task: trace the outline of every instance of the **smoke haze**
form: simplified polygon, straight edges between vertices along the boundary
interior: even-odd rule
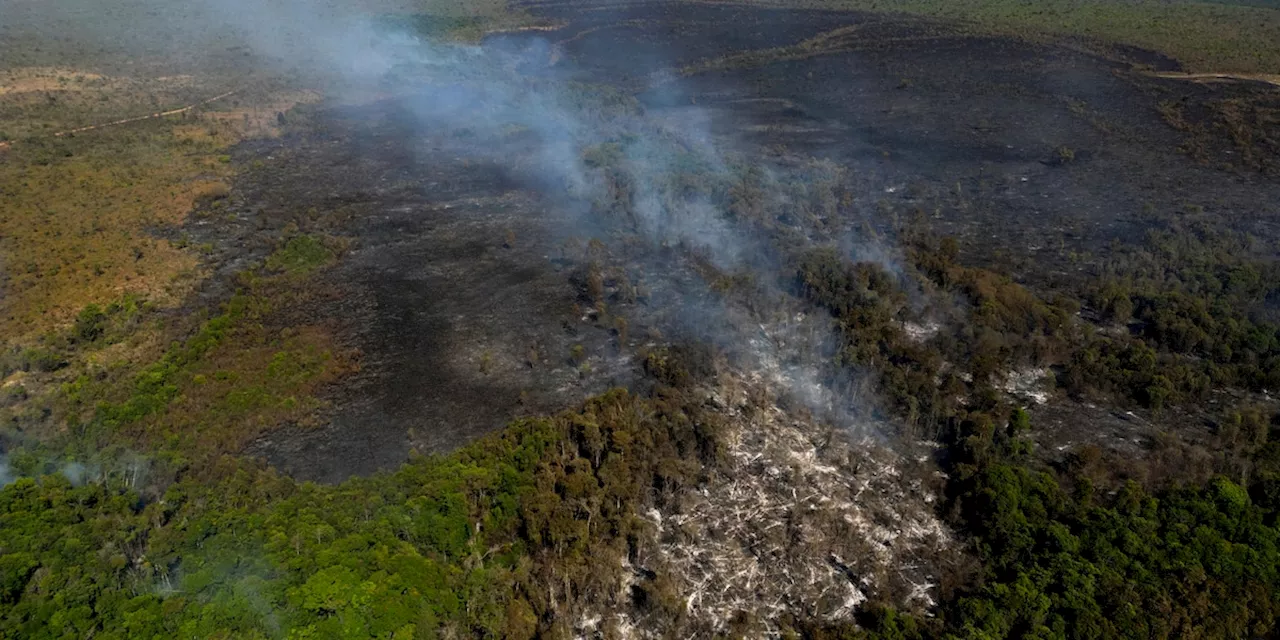
[[[508,145],[534,144],[534,162],[510,169],[547,192],[549,200],[574,212],[576,228],[552,230],[566,237],[606,229],[621,222],[653,247],[688,247],[724,273],[749,273],[757,286],[782,305],[761,315],[679,292],[682,288],[657,286],[656,303],[685,337],[713,342],[735,353],[813,409],[847,424],[856,419],[848,413],[848,401],[822,382],[830,377],[818,364],[830,348],[831,332],[823,318],[797,319],[788,307],[767,242],[724,210],[725,193],[748,184],[759,191],[767,209],[787,210],[796,196],[822,199],[823,194],[788,193],[788,179],[767,168],[747,166],[713,135],[711,115],[680,94],[676,84],[656,74],[649,89],[665,104],[678,105],[677,117],[651,118],[627,95],[624,99],[576,82],[572,61],[560,59],[553,41],[525,34],[488,39],[484,44],[468,44],[430,37],[412,26],[429,25],[429,20],[373,18],[369,11],[400,9],[393,4],[355,7],[309,0],[187,2],[141,0],[122,4],[93,20],[93,7],[71,2],[35,3],[9,1],[4,15],[25,32],[53,34],[105,50],[206,50],[218,55],[241,54],[278,75],[313,84],[331,97],[392,92],[403,95],[422,138],[466,130],[465,142],[451,144],[450,151],[509,163]],[[845,238],[845,252],[856,251],[891,267],[891,252]],[[835,240],[792,231],[800,242]],[[662,274],[661,258],[654,257],[655,271]]]

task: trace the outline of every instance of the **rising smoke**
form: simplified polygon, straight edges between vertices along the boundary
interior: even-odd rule
[[[670,77],[654,76],[651,87],[666,104],[680,104],[677,117],[654,119],[632,102],[601,99],[600,89],[575,83],[580,74],[549,39],[535,35],[506,36],[471,45],[427,36],[410,22],[370,18],[367,8],[325,4],[320,0],[224,0],[199,4],[135,0],[124,19],[102,21],[118,26],[87,33],[68,2],[38,18],[48,21],[78,21],[77,37],[115,43],[124,28],[129,34],[202,34],[200,39],[219,43],[219,49],[245,49],[257,64],[322,87],[329,96],[391,90],[403,97],[423,141],[421,153],[429,153],[427,138],[465,129],[470,135],[449,150],[508,163],[530,154],[509,152],[515,130],[522,144],[533,139],[532,159],[510,169],[541,187],[550,200],[576,213],[574,229],[556,230],[567,236],[620,223],[607,217],[622,209],[621,222],[653,248],[687,248],[723,272],[748,274],[776,309],[746,309],[702,294],[688,294],[688,287],[658,286],[656,300],[679,334],[722,345],[765,378],[820,414],[851,427],[865,424],[865,415],[853,412],[847,379],[836,389],[823,365],[833,339],[827,320],[798,314],[778,276],[779,259],[759,232],[727,210],[729,191],[750,187],[768,210],[799,208],[796,198],[830,199],[830,195],[796,192],[794,176],[754,164],[731,151],[741,146],[714,133],[711,113],[689,102]],[[893,252],[844,237],[844,248],[892,266]],[[831,242],[812,229],[788,229],[795,242]],[[608,156],[607,162],[590,161],[592,154]],[[655,256],[655,273],[665,273]]]
[[[718,344],[740,360],[740,364],[818,414],[868,436],[866,413],[854,409],[868,398],[848,396],[856,383],[826,370],[833,339],[828,320],[799,313],[778,278],[780,261],[761,232],[729,211],[729,193],[750,183],[766,211],[794,213],[805,206],[834,218],[834,191],[842,175],[831,167],[820,167],[816,179],[797,180],[796,172],[766,167],[734,151],[745,146],[713,131],[713,113],[694,104],[667,75],[655,74],[646,88],[662,104],[679,105],[674,117],[654,118],[639,105],[608,96],[607,90],[574,82],[582,75],[570,59],[560,57],[558,46],[539,35],[494,38],[477,45],[440,40],[355,15],[338,22],[318,19],[307,0],[293,0],[262,10],[242,1],[229,15],[244,18],[230,23],[255,49],[271,59],[329,81],[334,89],[390,85],[410,94],[406,100],[423,138],[465,129],[469,134],[460,152],[511,164],[512,131],[524,131],[534,140],[533,161],[512,169],[542,187],[552,201],[575,212],[574,229],[557,230],[567,236],[620,224],[647,242],[651,250],[681,246],[725,273],[746,274],[769,303],[750,309],[707,295],[705,281],[696,288],[658,285],[655,301],[678,336]],[[891,250],[844,236],[845,250],[898,270]],[[798,244],[829,240],[802,226],[787,230]],[[652,263],[646,273],[664,273],[662,266]]]

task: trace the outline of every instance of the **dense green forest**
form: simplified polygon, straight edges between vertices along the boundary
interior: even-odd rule
[[[505,431],[446,457],[422,457],[391,473],[329,487],[297,483],[270,470],[228,457],[219,467],[186,477],[155,495],[130,489],[127,476],[75,486],[57,472],[19,479],[0,493],[0,636],[30,638],[296,638],[565,637],[573,600],[611,590],[618,570],[597,562],[639,543],[637,505],[697,481],[717,460],[716,422],[674,390],[646,400],[617,390],[589,402],[581,411],[513,424]],[[648,606],[677,617],[681,608],[657,576],[639,587]]]
[[[420,458],[391,473],[331,486],[301,484],[246,462],[227,459],[218,468],[185,478],[156,495],[130,489],[126,473],[74,487],[61,473],[21,478],[0,492],[0,602],[4,637],[196,638],[269,637],[308,638],[565,637],[574,600],[607,598],[618,572],[595,559],[620,555],[645,540],[636,507],[699,480],[717,464],[718,424],[679,392],[668,388],[649,400],[617,391],[589,402],[581,411],[520,423],[447,457]],[[997,426],[986,413],[959,422],[952,501],[955,522],[968,530],[985,565],[981,583],[946,604],[937,619],[917,620],[873,605],[860,618],[863,628],[835,629],[796,619],[792,630],[805,637],[960,638],[1250,637],[1266,634],[1280,612],[1279,443],[1268,443],[1257,457],[1272,470],[1247,489],[1220,476],[1203,486],[1148,492],[1132,482],[1106,493],[1090,480],[1099,461],[1080,454],[1062,469],[1036,467],[1021,439],[1032,427],[1020,410]],[[680,617],[684,605],[656,574],[631,595],[664,616]]]

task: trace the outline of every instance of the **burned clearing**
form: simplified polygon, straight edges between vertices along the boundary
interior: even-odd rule
[[[496,35],[486,46],[528,51],[522,72],[543,80],[612,88],[636,96],[641,119],[658,127],[699,121],[718,146],[774,167],[820,158],[841,167],[843,201],[834,217],[800,234],[814,242],[859,243],[868,228],[891,237],[903,220],[922,217],[931,232],[958,238],[961,259],[972,265],[1010,271],[1018,281],[1045,292],[1089,280],[1115,243],[1139,243],[1152,220],[1209,216],[1249,233],[1271,237],[1280,188],[1265,170],[1236,161],[1244,151],[1227,141],[1188,154],[1189,133],[1168,123],[1167,104],[1196,105],[1266,92],[1262,86],[1196,83],[1147,76],[1135,62],[1171,69],[1174,63],[1131,50],[1114,59],[1057,46],[961,34],[925,21],[874,15],[678,4],[583,8],[577,4],[536,4],[528,8],[559,29]],[[410,451],[447,451],[518,416],[546,411],[606,389],[639,381],[644,350],[686,330],[691,319],[630,295],[601,319],[582,283],[592,238],[620,274],[642,280],[648,268],[652,287],[681,282],[668,300],[707,297],[695,268],[674,266],[652,245],[537,177],[539,134],[515,129],[498,139],[475,140],[467,129],[422,131],[413,112],[418,93],[403,90],[369,104],[308,110],[305,123],[277,141],[246,143],[235,157],[246,168],[226,209],[188,225],[193,238],[220,246],[224,266],[240,263],[256,239],[291,229],[327,234],[350,243],[337,265],[317,277],[322,302],[287,312],[293,320],[330,322],[361,355],[361,371],[329,391],[334,409],[320,428],[283,426],[248,448],[299,477],[334,480],[399,464]],[[619,332],[613,311],[631,330]],[[610,304],[620,300],[611,280]]]
[[[967,35],[937,24],[882,16],[773,11],[682,5],[657,9],[649,22],[566,27],[562,50],[599,79],[640,75],[661,83],[638,94],[661,117],[681,118],[681,107],[710,121],[716,135],[760,149],[828,157],[849,168],[862,187],[863,206],[888,205],[901,212],[922,209],[941,233],[958,237],[969,260],[989,264],[1002,257],[1026,280],[1056,276],[1080,266],[1068,264],[1067,253],[1098,253],[1112,240],[1139,240],[1154,215],[1200,207],[1262,237],[1274,235],[1276,182],[1258,174],[1245,158],[1252,150],[1214,141],[1195,158],[1186,157],[1187,137],[1166,121],[1171,104],[1208,120],[1206,102],[1268,99],[1273,90],[1264,84],[1238,83],[1207,85],[1150,77],[1142,69],[1176,69],[1175,62],[1134,51],[1107,58],[1066,47]],[[673,76],[663,76],[663,64],[631,59],[636,46],[670,51],[665,62]],[[1276,140],[1276,120],[1263,118],[1256,141]],[[626,16],[636,20],[644,9],[630,9]],[[744,33],[756,33],[755,42],[743,43]],[[742,22],[768,26],[741,29]]]
[[[333,391],[337,410],[324,428],[284,428],[249,449],[301,477],[335,480],[396,465],[414,448],[426,452],[448,451],[521,415],[544,413],[613,386],[625,386],[634,380],[636,368],[619,350],[617,332],[585,320],[591,306],[580,299],[564,258],[567,220],[508,166],[449,147],[469,144],[465,137],[421,138],[398,101],[388,100],[370,106],[317,112],[323,133],[303,134],[242,149],[243,162],[262,159],[237,186],[239,193],[220,219],[193,223],[190,233],[199,238],[218,238],[232,230],[234,251],[243,252],[262,230],[292,225],[345,239],[348,247],[339,262],[307,285],[323,292],[314,305],[285,311],[284,325],[319,321],[334,324],[347,343],[361,351],[361,370]]]

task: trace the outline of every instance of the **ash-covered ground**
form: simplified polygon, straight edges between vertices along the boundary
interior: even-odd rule
[[[1146,69],[1177,69],[1174,62],[1146,52],[1124,49],[1110,59],[1064,47],[960,34],[939,25],[880,15],[747,9],[743,7],[665,4],[586,11],[577,3],[538,4],[539,11],[571,22],[553,37],[566,58],[577,61],[582,77],[615,78],[633,88],[658,117],[678,118],[695,108],[718,135],[764,149],[828,157],[853,169],[867,206],[887,202],[902,210],[924,209],[943,234],[956,236],[974,259],[1002,259],[1029,280],[1051,278],[1069,270],[1064,249],[1099,252],[1114,238],[1130,241],[1143,235],[1152,210],[1203,208],[1206,214],[1228,216],[1256,234],[1273,234],[1279,188],[1275,180],[1244,169],[1246,151],[1227,146],[1210,149],[1197,161],[1178,149],[1188,140],[1162,117],[1161,105],[1183,105],[1189,113],[1205,101],[1274,93],[1263,85],[1235,84],[1205,85],[1148,76]]]
[[[558,28],[491,36],[480,49],[514,51],[507,73],[549,85],[610,87],[640,129],[694,131],[705,140],[676,139],[675,145],[704,145],[775,168],[826,159],[838,172],[843,201],[788,229],[787,239],[861,246],[867,226],[887,230],[911,215],[923,215],[935,231],[961,238],[961,253],[972,263],[1003,267],[1031,285],[1078,277],[1111,241],[1140,238],[1151,210],[1189,210],[1231,217],[1239,227],[1265,233],[1273,225],[1280,189],[1265,173],[1231,161],[1239,148],[1209,148],[1210,161],[1184,153],[1187,137],[1162,118],[1162,104],[1190,105],[1260,88],[1238,85],[1206,85],[1146,76],[1134,63],[1168,69],[1173,63],[1132,50],[1108,59],[1061,47],[960,35],[931,24],[882,16],[689,4],[586,5],[575,2],[526,5]],[[250,254],[260,231],[293,225],[349,240],[350,250],[322,277],[328,298],[312,308],[289,310],[295,317],[334,324],[361,356],[361,371],[329,391],[332,409],[321,428],[282,426],[248,450],[299,477],[330,481],[397,465],[412,449],[442,452],[500,427],[514,416],[556,410],[608,387],[639,382],[643,348],[685,336],[741,344],[742,318],[727,319],[709,291],[708,277],[678,244],[699,245],[712,262],[731,253],[725,273],[750,271],[772,288],[769,257],[754,260],[758,229],[733,229],[734,222],[713,211],[673,238],[609,219],[576,188],[546,177],[548,131],[519,122],[478,131],[453,115],[423,117],[423,102],[437,107],[454,80],[430,79],[380,87],[380,97],[318,108],[282,139],[243,146],[236,160],[249,167],[231,197],[233,220],[193,226],[193,233],[216,240],[226,256]],[[804,311],[781,287],[776,308],[755,315]],[[600,268],[598,292],[590,292],[590,265]],[[599,142],[619,139],[606,123]],[[484,110],[464,102],[448,108]],[[875,400],[840,398],[845,405]]]
[[[411,131],[395,100],[367,106],[322,114],[325,132],[283,140],[272,149],[252,149],[250,155],[270,158],[245,183],[246,199],[260,204],[251,215],[289,222],[300,212],[318,212],[317,227],[352,241],[348,252],[320,283],[333,295],[312,309],[293,310],[303,320],[319,317],[335,322],[346,339],[362,352],[361,371],[332,392],[334,413],[322,429],[286,428],[259,441],[251,450],[291,473],[320,480],[333,480],[395,466],[414,448],[424,452],[448,450],[499,427],[517,415],[553,412],[590,394],[631,383],[635,370],[609,331],[586,321],[561,256],[566,239],[555,234],[558,210],[512,176],[507,167],[454,150]],[[574,346],[581,345],[583,356],[574,358]]]

